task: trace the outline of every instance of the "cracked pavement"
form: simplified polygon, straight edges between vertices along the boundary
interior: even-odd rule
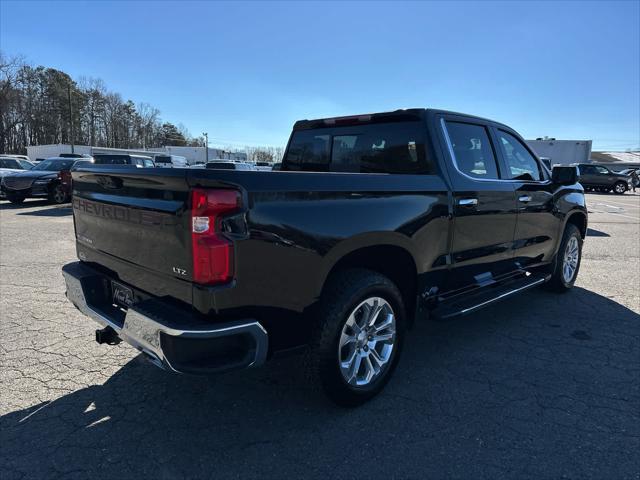
[[[639,479],[640,471],[640,195],[589,195],[590,227],[576,289],[564,296],[537,289],[468,317],[446,323],[421,322],[410,332],[403,357],[392,381],[380,396],[359,409],[336,408],[305,382],[299,357],[282,358],[257,369],[208,378],[171,375],[147,363],[132,347],[97,345],[93,339],[96,325],[66,301],[60,266],[75,259],[71,210],[32,200],[17,208],[0,203],[0,476],[3,480],[35,478],[271,478],[296,477],[379,478],[556,478]]]

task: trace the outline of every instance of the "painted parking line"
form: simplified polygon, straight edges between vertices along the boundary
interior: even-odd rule
[[[609,214],[634,220],[636,220],[640,221],[640,216],[635,216],[627,215],[617,212],[605,211],[601,211],[593,210],[595,211],[591,211],[588,213],[597,214]]]
[[[623,202],[617,202],[609,200],[606,200],[606,203],[602,202],[598,202],[595,204],[599,204],[601,203],[607,205],[605,204],[610,204],[618,206],[622,206],[626,208],[636,208],[640,209],[640,202],[637,203],[639,204],[627,204]]]

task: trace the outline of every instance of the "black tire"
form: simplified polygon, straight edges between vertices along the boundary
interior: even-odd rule
[[[21,204],[25,201],[25,197],[17,195],[11,194],[7,194],[6,197],[12,204],[16,204],[17,205]]]
[[[620,182],[616,182],[613,188],[613,191],[617,194],[624,194],[627,190],[627,185],[625,182],[619,181]]]
[[[553,269],[551,278],[546,285],[549,290],[561,293],[569,291],[574,285],[580,268],[583,239],[579,230],[574,224],[568,224],[565,229],[561,243],[553,265]],[[572,238],[575,238],[577,242],[577,262],[574,273],[568,281],[563,272],[565,264],[565,253],[567,250],[567,246]]]
[[[63,186],[60,184],[56,184],[51,188],[49,192],[48,199],[49,203],[54,204],[61,204],[68,203],[69,197],[64,190]]]
[[[348,269],[333,275],[324,290],[317,310],[315,323],[307,358],[312,380],[320,385],[330,399],[338,405],[350,407],[361,405],[379,393],[388,382],[399,360],[404,340],[405,328],[405,310],[401,293],[393,282],[379,273],[363,269]],[[341,373],[339,341],[343,329],[351,313],[364,301],[373,297],[379,297],[389,303],[395,318],[395,339],[389,360],[377,378],[373,378],[368,385],[362,386],[350,385]]]

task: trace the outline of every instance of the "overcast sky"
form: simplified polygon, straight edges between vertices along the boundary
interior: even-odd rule
[[[296,119],[366,113],[408,107],[437,107],[485,116],[511,125],[528,139],[546,135],[566,139],[594,139],[594,150],[621,150],[640,147],[640,2],[505,2],[328,3],[116,2],[14,2],[2,0],[0,7],[0,48],[9,55],[22,54],[30,64],[56,67],[74,76],[102,77],[109,88],[136,102],[148,102],[161,110],[163,119],[186,125],[193,136],[207,130],[212,144],[233,145],[258,144],[283,145]]]

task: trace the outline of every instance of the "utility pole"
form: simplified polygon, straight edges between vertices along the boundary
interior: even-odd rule
[[[67,85],[68,89],[68,96],[69,118],[70,125],[71,145],[71,154],[75,153],[74,150],[74,139],[73,114],[71,98],[71,91],[70,84]]]
[[[203,136],[205,137],[205,154],[206,162],[204,163],[208,163],[209,158],[208,153],[208,134],[207,132],[203,132]]]

